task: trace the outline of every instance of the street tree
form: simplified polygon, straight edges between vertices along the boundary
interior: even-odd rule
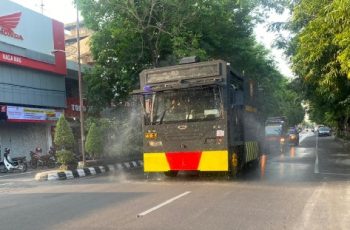
[[[349,124],[349,115],[348,111],[350,98],[350,43],[349,39],[350,31],[350,0],[336,0],[332,1],[318,0],[309,1],[301,0],[295,3],[291,8],[293,13],[292,20],[287,27],[295,35],[289,45],[289,53],[291,54],[294,71],[300,80],[300,89],[308,103],[310,115],[313,120],[319,123],[326,123],[336,125],[340,129],[346,128]]]
[[[86,151],[88,152],[91,157],[95,159],[96,158],[102,155],[103,151],[103,142],[102,138],[103,138],[100,127],[97,126],[96,123],[94,123],[90,126],[85,144]]]
[[[58,148],[57,155],[57,159],[60,164],[61,162],[61,168],[66,169],[67,169],[69,164],[73,163],[74,159],[74,156],[72,150],[74,143],[74,138],[72,130],[68,123],[63,114],[62,114],[57,123],[56,126],[54,138],[54,142],[57,148]]]
[[[60,149],[72,149],[74,144],[74,138],[72,130],[68,123],[63,114],[62,114],[59,119],[56,125],[54,138],[54,142],[57,148]]]

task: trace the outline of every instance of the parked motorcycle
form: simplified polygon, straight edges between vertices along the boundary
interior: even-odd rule
[[[24,157],[22,157],[10,158],[10,150],[9,148],[5,148],[4,151],[4,158],[3,162],[5,167],[4,170],[4,172],[12,172],[16,170],[23,172],[27,171],[27,164],[25,155]]]
[[[55,154],[56,152],[53,147],[50,147],[50,150],[48,154],[42,155],[41,154],[42,151],[41,148],[36,148],[35,152],[31,151],[30,152],[31,159],[29,163],[31,167],[31,168],[35,169],[39,166],[43,167],[54,168],[56,165],[56,158]]]

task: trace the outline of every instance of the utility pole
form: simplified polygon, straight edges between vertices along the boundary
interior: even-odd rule
[[[81,149],[83,161],[83,166],[85,166],[86,162],[85,156],[84,141],[85,137],[84,136],[84,118],[83,109],[84,105],[83,104],[83,88],[82,84],[83,84],[82,80],[81,69],[81,65],[80,46],[80,30],[79,11],[79,1],[76,1],[77,15],[76,25],[77,43],[77,49],[78,69],[78,74],[79,94],[80,114],[80,121],[81,141]]]

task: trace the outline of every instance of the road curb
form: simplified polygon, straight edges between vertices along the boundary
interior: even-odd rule
[[[123,162],[122,163],[112,164],[100,166],[96,166],[86,167],[81,169],[69,170],[58,170],[42,172],[36,174],[35,176],[35,180],[40,181],[44,181],[65,180],[79,178],[89,176],[104,174],[110,172],[116,172],[119,170],[127,170],[135,168],[139,168],[143,166],[143,162],[140,160],[137,161]]]

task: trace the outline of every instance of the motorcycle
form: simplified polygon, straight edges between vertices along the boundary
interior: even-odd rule
[[[12,172],[16,170],[18,170],[22,172],[26,172],[27,170],[27,166],[26,157],[21,157],[11,158],[9,157],[10,153],[10,149],[9,148],[5,148],[4,153],[4,158],[3,163],[5,167],[4,170],[4,172]]]
[[[54,168],[56,165],[56,158],[55,154],[56,152],[53,147],[50,147],[49,153],[44,155],[41,155],[42,150],[40,148],[36,148],[35,152],[31,151],[30,150],[30,155],[31,159],[29,163],[31,167],[31,168],[35,169],[39,166],[43,167]]]
[[[285,153],[286,151],[286,146],[287,146],[286,142],[286,138],[285,137],[281,137],[280,140],[280,146],[279,144],[280,148],[280,153]]]
[[[265,140],[264,147],[264,151],[268,153],[285,153],[287,150],[287,138],[284,136],[268,136]]]

